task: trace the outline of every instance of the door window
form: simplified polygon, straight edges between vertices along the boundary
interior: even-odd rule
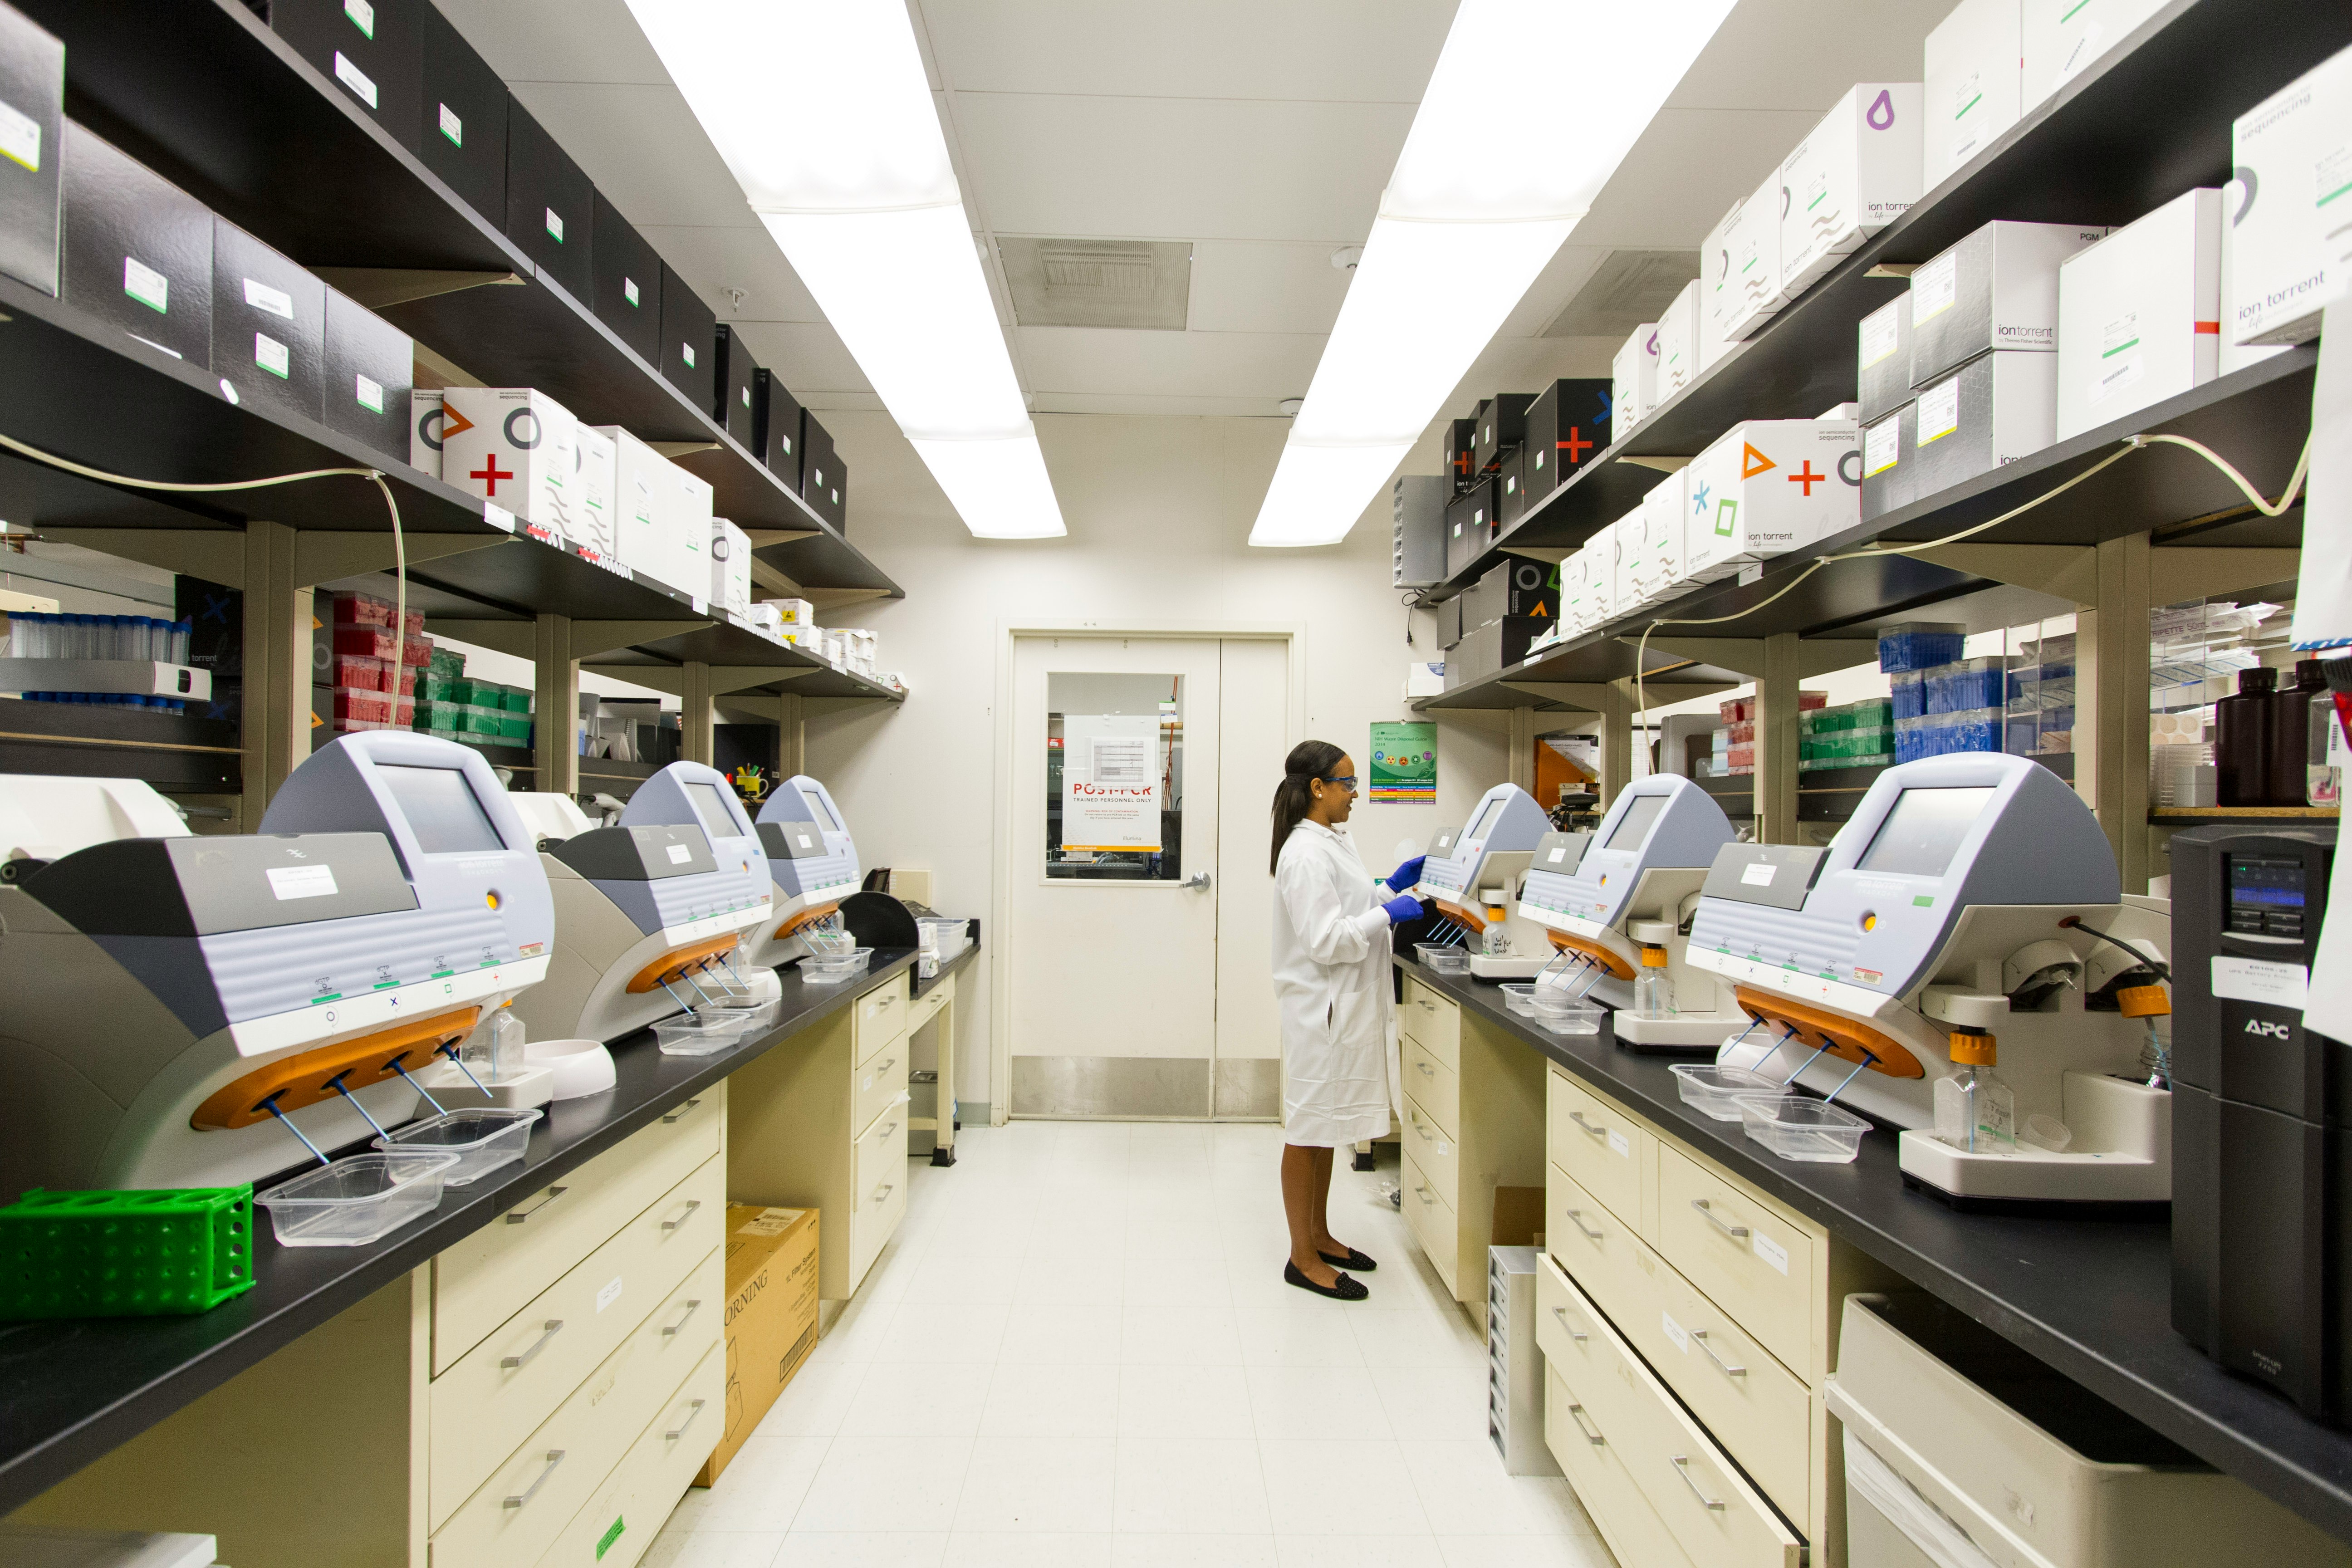
[[[1181,879],[1184,778],[1182,679],[1173,674],[1055,671],[1048,673],[1045,857],[1048,879],[1100,882],[1171,882]]]

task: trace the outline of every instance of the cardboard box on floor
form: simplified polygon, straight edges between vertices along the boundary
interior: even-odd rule
[[[726,1426],[716,1448],[692,1484],[709,1488],[759,1425],[782,1391],[807,1359],[818,1340],[818,1210],[730,1204],[726,1218]]]

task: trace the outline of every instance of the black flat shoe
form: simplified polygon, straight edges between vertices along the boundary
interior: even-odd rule
[[[1369,1272],[1377,1268],[1376,1262],[1359,1250],[1352,1248],[1341,1256],[1318,1251],[1322,1260],[1337,1268],[1346,1268],[1360,1272]]]
[[[1338,1276],[1334,1287],[1326,1287],[1317,1284],[1297,1268],[1295,1263],[1286,1262],[1283,1276],[1286,1283],[1324,1297],[1343,1301],[1359,1301],[1368,1299],[1369,1291],[1367,1287],[1344,1273]]]

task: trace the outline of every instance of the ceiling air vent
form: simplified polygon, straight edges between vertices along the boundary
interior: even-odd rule
[[[1613,250],[1544,332],[1547,338],[1595,337],[1623,337],[1645,323],[1656,321],[1685,285],[1699,276],[1700,259],[1697,251],[1628,250]]]
[[[1024,326],[1062,326],[1181,331],[1187,324],[1192,245],[1187,242],[999,237],[998,245],[1017,321]]]

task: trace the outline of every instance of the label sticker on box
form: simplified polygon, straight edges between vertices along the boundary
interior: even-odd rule
[[[564,241],[564,225],[561,216],[551,208],[546,208],[544,212],[544,223],[547,233],[560,244]]]
[[[1752,1252],[1785,1278],[1789,1272],[1789,1256],[1785,1247],[1759,1232],[1752,1232],[1750,1240]]]
[[[1895,305],[1885,308],[1864,319],[1859,331],[1860,365],[1866,369],[1890,358],[1898,348],[1899,326],[1896,312],[1900,308],[1899,300]]]
[[[1864,474],[1865,478],[1874,476],[1896,465],[1899,459],[1900,434],[1899,415],[1869,428],[1865,435]]]
[[[782,1235],[807,1211],[801,1209],[780,1207],[767,1207],[752,1219],[737,1228],[736,1235],[772,1238]]]
[[[740,396],[742,406],[749,410],[751,406],[751,395],[750,387],[747,385],[740,389]]]
[[[243,282],[244,298],[249,306],[289,321],[294,320],[294,302],[290,293],[247,278]]]
[[[2305,965],[2241,958],[2216,956],[2210,960],[2210,990],[2214,996],[2262,1005],[2273,1005],[2302,1011],[2305,1005],[2309,973]]]
[[[511,534],[517,526],[514,514],[509,510],[486,500],[483,505],[483,516],[486,522]]]
[[[599,1289],[596,1298],[596,1310],[600,1314],[621,1296],[624,1284],[622,1277],[615,1277]]]
[[[378,107],[378,90],[374,82],[339,50],[334,56],[333,75],[373,110]]]
[[[1743,886],[1768,887],[1773,882],[1778,868],[1776,864],[1757,861],[1743,868],[1740,879]]]
[[[343,0],[343,11],[366,37],[373,41],[375,36],[375,23],[374,7],[370,0]]]
[[[463,147],[463,123],[461,118],[445,102],[438,105],[437,123],[440,132],[455,145]]]
[[[1921,447],[1958,429],[1959,386],[1958,378],[1955,377],[1919,395],[1916,405],[1917,445]]]
[[[1661,1312],[1661,1328],[1667,1339],[1681,1352],[1687,1354],[1689,1348],[1689,1334],[1669,1313]]]
[[[673,844],[667,847],[667,859],[673,864],[685,864],[691,858],[691,848],[686,844]]]
[[[383,386],[362,374],[355,376],[355,395],[357,402],[373,412],[384,413]]]
[[[275,899],[283,901],[325,896],[336,896],[339,891],[331,866],[323,864],[268,868],[266,873]]]
[[[1919,323],[1953,307],[1957,299],[1957,252],[1948,252],[1914,270],[1911,279],[1912,313],[1915,329]]]
[[[626,303],[633,308],[637,307],[640,302],[640,295],[638,287],[633,279],[624,277],[623,292]]]
[[[37,174],[40,166],[41,125],[37,121],[22,113],[12,105],[0,100],[0,154]]]
[[[689,368],[693,368],[696,363],[696,354],[693,346],[689,343],[681,342],[681,353],[684,363]]]
[[[1548,856],[1548,863],[1559,863],[1565,858],[1566,849],[1565,846],[1554,847]]]
[[[164,274],[145,265],[133,257],[125,256],[124,289],[128,295],[160,313],[167,313],[169,279]]]
[[[289,378],[290,371],[290,353],[288,345],[257,331],[255,337],[255,362],[260,368],[283,379]]]

